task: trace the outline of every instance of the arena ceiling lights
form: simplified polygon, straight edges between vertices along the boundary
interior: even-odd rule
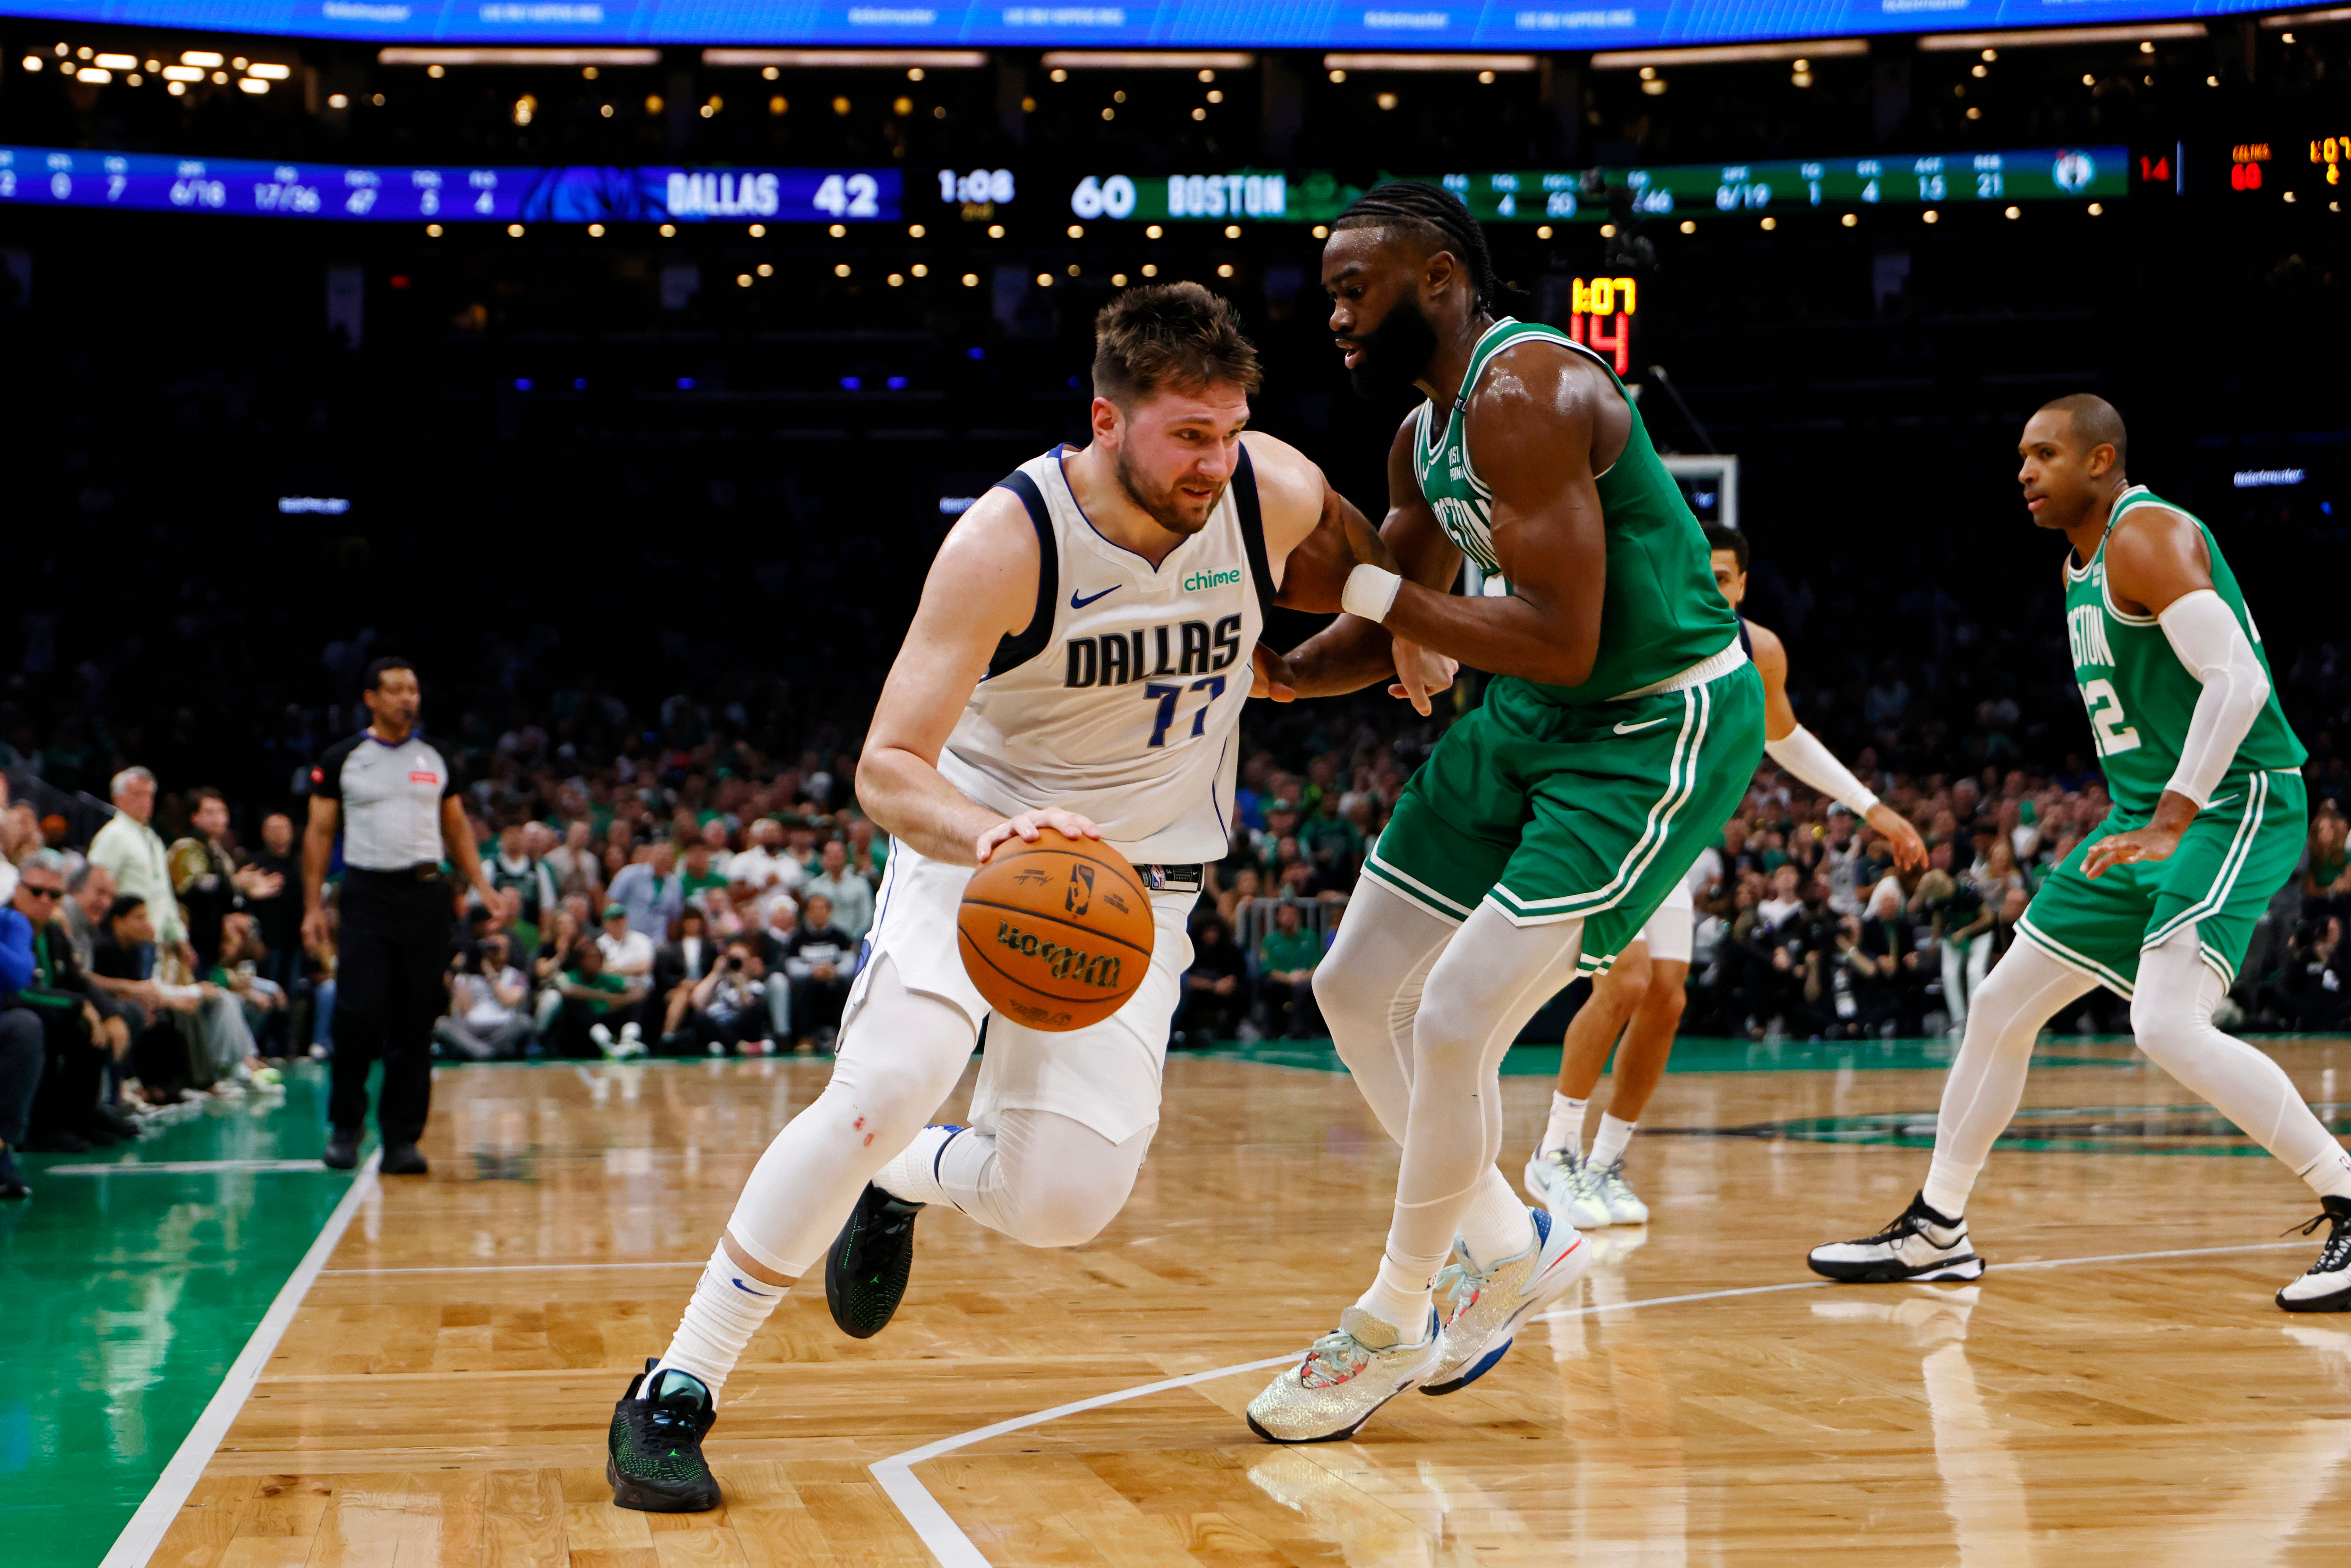
[[[1044,53],[1041,63],[1047,68],[1082,69],[1111,68],[1125,69],[1245,70],[1255,68],[1256,56],[1244,52],[1125,50],[1054,50]]]
[[[1329,53],[1322,57],[1325,71],[1370,72],[1461,72],[1528,73],[1537,69],[1537,57],[1531,54],[1406,53]]]
[[[1865,56],[1869,48],[1866,40],[1860,38],[1828,38],[1797,42],[1597,52],[1589,62],[1594,70],[1625,69]]]
[[[982,68],[989,62],[986,51],[953,49],[820,49],[740,47],[712,47],[702,50],[702,64],[715,68],[859,68],[945,69]]]
[[[2208,29],[2202,22],[2177,22],[2111,26],[2053,28],[1923,35],[1917,46],[1923,52],[1973,52],[1987,48],[2000,49],[2028,47],[2147,42],[2158,39],[2186,39],[2208,37]]]
[[[660,64],[661,51],[648,47],[386,47],[378,51],[378,63],[386,66],[461,67],[482,66],[538,67],[649,67]]]

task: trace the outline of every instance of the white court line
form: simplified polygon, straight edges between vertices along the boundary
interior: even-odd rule
[[[569,1263],[462,1266],[429,1266],[321,1270],[322,1277],[337,1277],[435,1273],[528,1272],[542,1273],[595,1270],[636,1270],[704,1268],[707,1260],[694,1260],[667,1262],[632,1261],[596,1261]]]
[[[99,1568],[145,1568],[204,1472],[316,1278],[348,1228],[360,1206],[377,1186],[380,1152],[370,1155],[263,1317],[185,1438],[101,1562]]]
[[[1167,1379],[1069,1403],[956,1435],[875,1461],[868,1469],[943,1568],[989,1568],[988,1561],[913,1472],[911,1467],[992,1437],[1034,1427],[1067,1416],[1221,1378],[1293,1364],[1303,1353],[1293,1353]],[[1599,1304],[1544,1313],[1531,1322],[1550,1322],[1643,1308],[1829,1287],[1836,1281],[1816,1280]],[[2036,1260],[1989,1269],[1988,1272],[2264,1251],[2310,1245],[2304,1240]]]
[[[49,1166],[45,1174],[56,1176],[106,1176],[120,1175],[328,1174],[328,1169],[319,1159],[240,1159],[148,1162],[133,1159],[124,1161]]]

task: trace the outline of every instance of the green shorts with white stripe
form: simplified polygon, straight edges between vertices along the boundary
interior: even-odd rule
[[[1570,707],[1542,699],[1525,681],[1501,676],[1488,684],[1484,703],[1454,725],[1405,786],[1391,820],[1367,857],[1364,873],[1447,918],[1462,921],[1484,899],[1519,925],[1583,920],[1581,968],[1604,973],[1718,833],[1745,793],[1763,749],[1763,695],[1759,672],[1743,661],[1722,675],[1685,690]]]
[[[2146,826],[2147,816],[2114,810],[2065,857],[2036,893],[2017,928],[2021,937],[2126,998],[2133,994],[2141,951],[2193,923],[2203,961],[2232,986],[2257,920],[2273,895],[2293,876],[2307,831],[2307,791],[2297,771],[2279,769],[2233,774],[2224,780],[2167,861],[2115,865],[2092,880],[2080,868],[2090,846],[2104,837]]]

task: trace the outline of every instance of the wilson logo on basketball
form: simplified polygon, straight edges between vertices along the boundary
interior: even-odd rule
[[[998,920],[997,937],[998,945],[1044,963],[1052,979],[1071,981],[1101,990],[1113,991],[1120,988],[1122,960],[1117,955],[1098,955],[1040,937],[1007,921]]]

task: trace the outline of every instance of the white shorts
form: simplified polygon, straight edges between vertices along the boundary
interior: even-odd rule
[[[1197,898],[1196,889],[1151,894],[1156,936],[1149,968],[1139,988],[1112,1018],[1083,1029],[1050,1033],[1032,1030],[991,1010],[966,971],[957,945],[956,916],[971,869],[929,860],[893,840],[860,976],[843,1012],[842,1035],[851,1030],[880,960],[887,956],[907,989],[946,999],[966,1014],[975,1030],[987,1022],[986,1048],[971,1108],[974,1124],[987,1129],[1002,1110],[1047,1111],[1071,1117],[1116,1144],[1158,1122],[1164,1056],[1183,975],[1193,959],[1186,922]]]
[[[1694,899],[1686,883],[1676,886],[1639,933],[1652,961],[1690,962],[1693,950]]]

